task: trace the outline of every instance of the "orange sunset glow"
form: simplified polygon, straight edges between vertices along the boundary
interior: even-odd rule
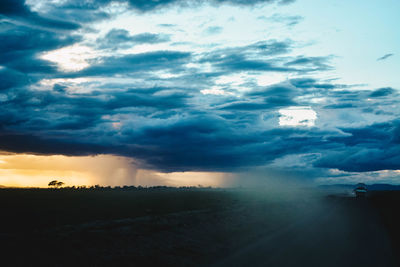
[[[82,156],[71,156],[55,155],[47,156],[43,155],[21,154],[11,154],[3,153],[0,157],[0,185],[11,187],[47,187],[49,181],[56,179],[64,182],[66,186],[79,186],[83,185],[90,186],[98,184],[104,186],[124,186],[122,185],[149,186],[163,185],[172,186],[219,186],[223,184],[228,175],[224,173],[192,172],[181,172],[163,173],[150,170],[138,169],[133,159],[125,157],[110,155]]]

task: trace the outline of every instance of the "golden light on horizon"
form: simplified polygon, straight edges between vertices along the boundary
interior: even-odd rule
[[[201,172],[197,171],[175,172],[164,173],[162,172],[157,172],[149,170],[138,170],[136,180],[139,184],[156,185],[162,185],[178,187],[183,186],[200,186],[223,187],[228,185],[232,175],[227,173],[221,172]]]
[[[81,156],[47,155],[17,154],[6,154],[0,154],[0,185],[12,187],[46,187],[51,180],[58,180],[64,182],[66,186],[90,186],[94,185],[113,186],[133,185],[138,186],[155,186],[159,185],[170,186],[208,186],[217,187],[224,186],[230,175],[222,172],[172,172],[168,173],[158,172],[153,170],[139,169],[134,160],[130,158],[126,157],[111,155]]]
[[[55,179],[64,182],[66,186],[72,186],[85,185],[89,186],[97,184],[104,185],[131,185],[135,183],[136,168],[132,159],[113,155],[79,156],[47,155],[16,154],[5,154],[0,156],[0,185],[6,186],[25,187],[47,187],[48,182]]]

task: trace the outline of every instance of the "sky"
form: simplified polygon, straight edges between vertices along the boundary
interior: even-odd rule
[[[0,186],[46,186],[50,179],[60,179],[68,185],[181,185],[229,186],[248,182],[252,179],[293,179],[320,184],[365,182],[400,184],[400,77],[400,36],[397,25],[400,2],[396,0],[373,1],[313,0],[162,0],[154,1],[132,0],[2,0],[0,8]]]

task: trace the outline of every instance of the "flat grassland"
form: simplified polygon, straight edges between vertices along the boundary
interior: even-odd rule
[[[397,217],[392,216],[393,201],[400,203],[398,195],[386,198],[384,193],[363,199],[332,196],[308,190],[297,190],[277,193],[260,190],[242,189],[163,188],[74,190],[70,189],[0,189],[1,218],[0,222],[1,266],[216,266],[397,266],[395,257],[398,232],[390,230],[395,227]]]

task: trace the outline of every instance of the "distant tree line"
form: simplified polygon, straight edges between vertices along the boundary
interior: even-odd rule
[[[51,181],[48,185],[50,188],[55,188],[65,190],[99,190],[97,191],[104,190],[119,190],[123,191],[134,190],[150,190],[183,189],[210,189],[213,187],[204,187],[200,185],[196,186],[184,186],[180,187],[162,186],[149,186],[151,187],[143,186],[127,186],[129,185],[121,186],[113,186],[115,187],[107,186],[102,186],[98,185],[88,186],[83,185],[79,186],[63,186],[64,184],[63,182],[55,180]]]

